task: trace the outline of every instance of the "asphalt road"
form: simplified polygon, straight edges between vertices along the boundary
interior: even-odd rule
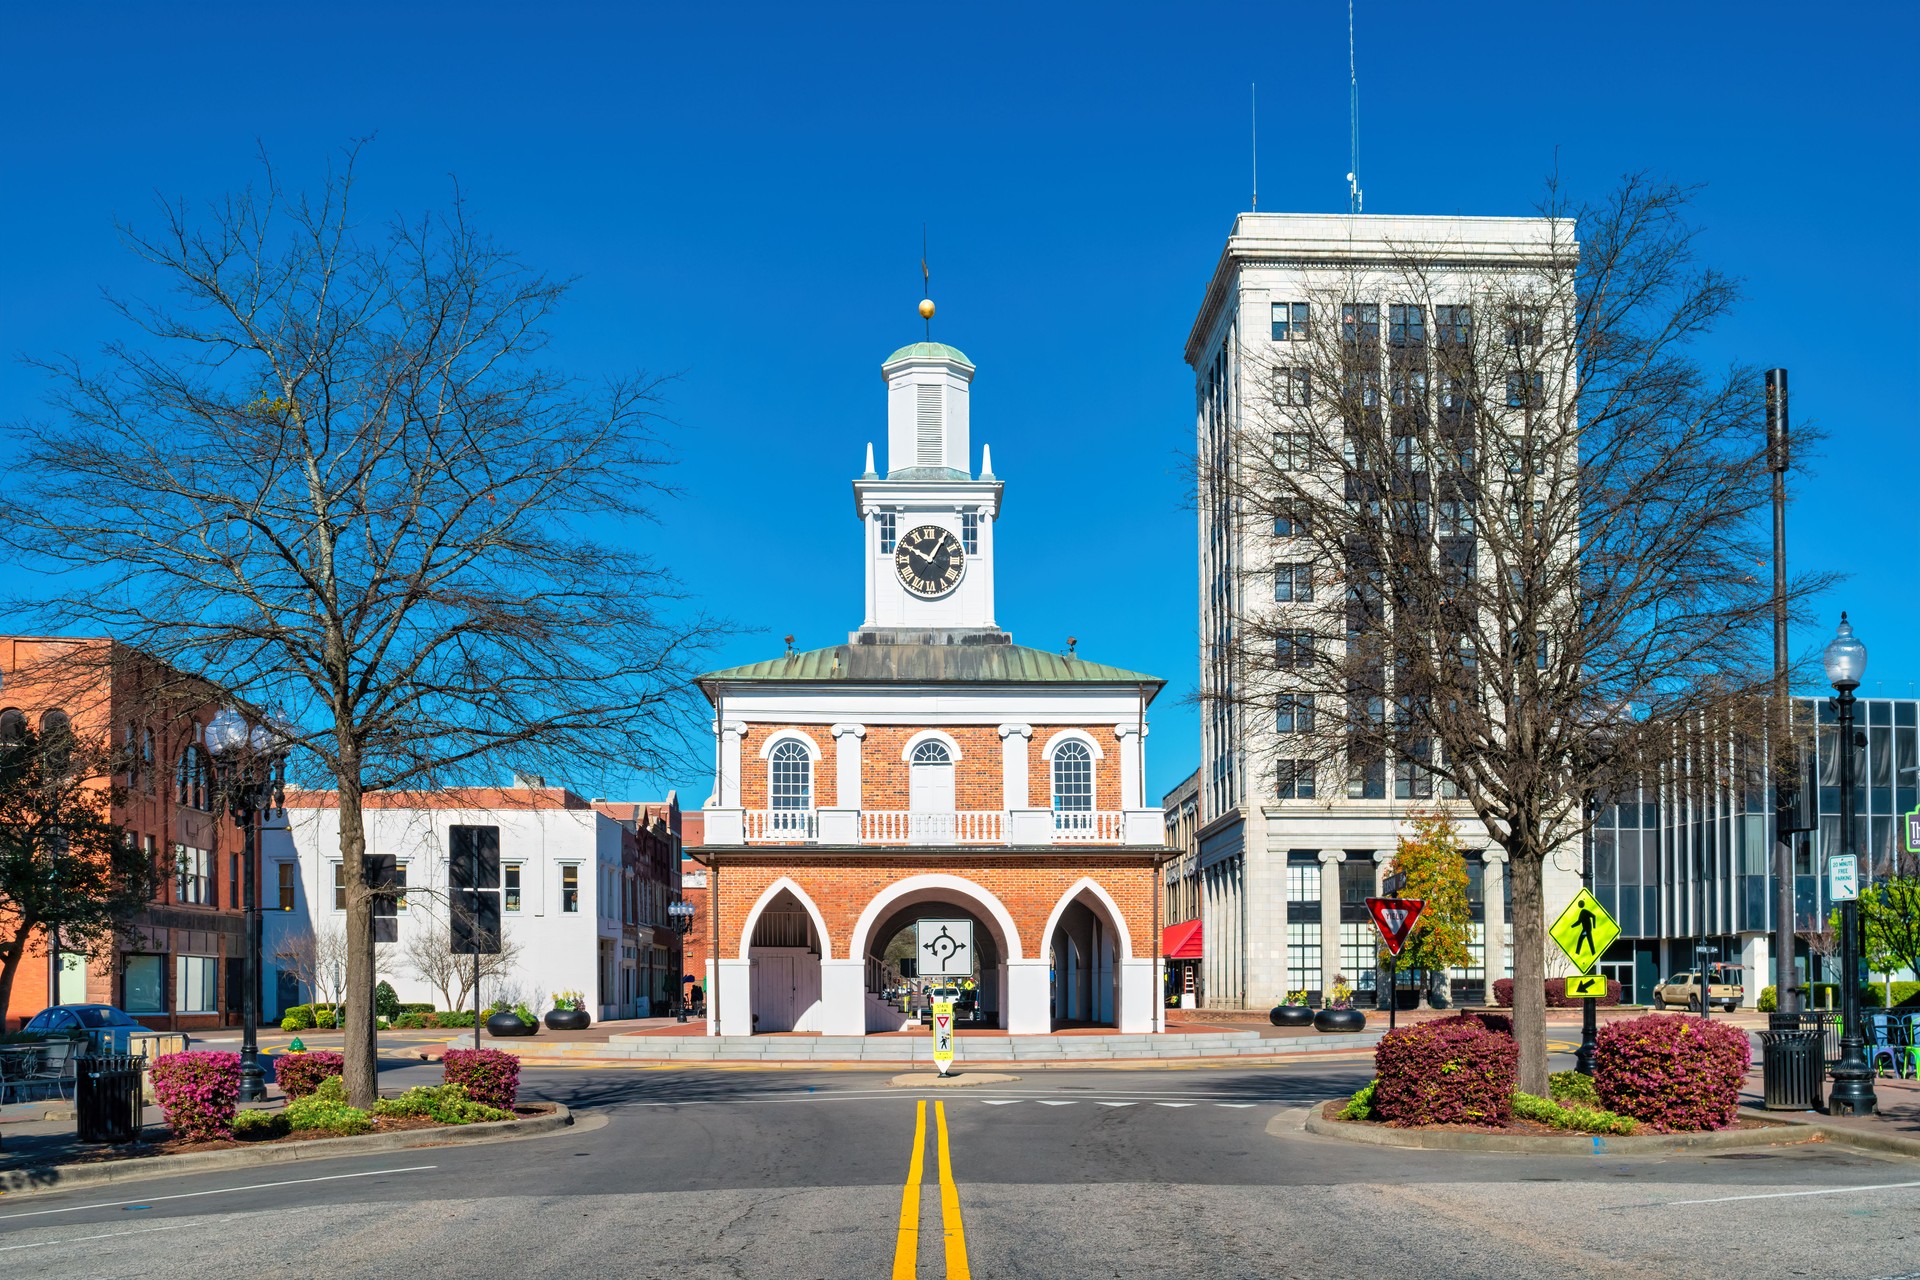
[[[1362,1148],[1303,1134],[1302,1108],[1362,1084],[1366,1062],[1278,1067],[1032,1072],[1011,1086],[930,1092],[887,1088],[885,1073],[535,1067],[523,1079],[523,1091],[574,1105],[583,1121],[565,1134],[500,1145],[423,1149],[0,1201],[0,1265],[11,1275],[44,1277],[439,1276],[808,1277],[1192,1277],[1901,1276],[1916,1273],[1920,1165],[1824,1147],[1680,1158],[1468,1156]],[[383,1084],[437,1079],[437,1068],[392,1065]]]

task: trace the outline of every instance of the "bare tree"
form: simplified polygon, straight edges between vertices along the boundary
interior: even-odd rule
[[[568,777],[652,769],[677,745],[686,653],[711,628],[699,618],[676,619],[673,582],[639,550],[651,502],[665,491],[652,380],[589,387],[541,366],[546,323],[566,286],[538,276],[474,228],[458,198],[441,214],[365,227],[351,216],[352,158],[311,199],[266,181],[199,212],[166,205],[153,231],[123,230],[129,246],[170,284],[170,301],[114,304],[136,335],[107,345],[98,361],[45,360],[54,388],[51,418],[14,426],[20,483],[3,537],[32,561],[83,575],[86,586],[41,609],[65,627],[92,626],[283,718],[296,775],[336,791],[347,906],[346,1086],[357,1106],[375,1098],[373,883],[369,882],[362,811],[367,794],[496,779],[506,770],[564,770]]]
[[[475,959],[472,955],[453,952],[450,926],[436,916],[429,928],[410,930],[399,946],[401,963],[412,973],[440,993],[445,1009],[457,1011],[467,1008],[474,991]],[[502,926],[500,952],[478,957],[481,982],[501,978],[514,970],[521,954],[519,946]]]
[[[340,927],[330,924],[288,936],[272,956],[279,968],[291,974],[313,994],[316,1003],[340,1004],[345,998],[347,972],[349,968],[347,934]]]
[[[1759,376],[1744,367],[1708,372],[1690,347],[1737,302],[1735,282],[1694,264],[1685,190],[1632,177],[1603,203],[1574,208],[1550,189],[1536,245],[1498,261],[1467,248],[1409,247],[1327,283],[1310,301],[1306,336],[1239,352],[1244,403],[1262,403],[1199,461],[1200,500],[1239,511],[1244,598],[1266,600],[1220,650],[1233,675],[1212,681],[1214,695],[1286,728],[1276,759],[1247,763],[1265,794],[1323,803],[1335,797],[1433,802],[1471,813],[1508,856],[1513,893],[1514,1008],[1523,1090],[1545,1090],[1543,865],[1550,856],[1576,867],[1593,804],[1666,759],[1686,724],[1738,727],[1769,686],[1767,551],[1755,518],[1769,495]],[[1790,590],[1796,604],[1828,581],[1806,574]]]

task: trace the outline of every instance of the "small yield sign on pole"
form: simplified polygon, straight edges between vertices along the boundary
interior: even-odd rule
[[[1370,897],[1365,900],[1370,915],[1392,959],[1389,970],[1388,989],[1383,995],[1388,1007],[1390,1029],[1397,1023],[1397,974],[1398,960],[1409,934],[1424,908],[1424,899],[1396,897]],[[1396,878],[1404,885],[1404,876]]]
[[[954,1028],[954,1003],[950,1001],[934,1001],[931,1006],[934,1046],[933,1057],[940,1075],[948,1075],[954,1058],[953,1038]]]

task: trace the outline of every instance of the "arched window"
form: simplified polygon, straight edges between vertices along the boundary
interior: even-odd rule
[[[813,808],[812,761],[804,744],[793,739],[777,743],[770,754],[768,778],[769,808],[775,812],[778,826],[780,813],[794,815],[789,821],[804,827],[804,814],[809,814]]]
[[[150,729],[142,728],[141,735],[138,766],[144,789],[149,794],[153,793],[155,786],[155,748],[153,735]]]
[[[210,808],[211,768],[206,752],[196,744],[189,744],[180,756],[176,772],[176,801],[182,806],[205,811]]]
[[[1052,793],[1053,809],[1057,812],[1085,812],[1093,810],[1093,762],[1091,752],[1084,743],[1072,739],[1061,743],[1055,750],[1052,761]]]
[[[0,712],[0,743],[18,743],[25,740],[27,732],[27,719],[21,711],[15,708],[8,708]]]
[[[917,745],[912,754],[910,763],[914,765],[948,765],[952,763],[949,751],[944,743],[932,738]]]
[[[123,751],[129,791],[136,788],[139,782],[139,761],[137,727],[132,721],[126,723]]]
[[[48,771],[53,774],[64,774],[70,762],[73,736],[69,717],[63,710],[55,708],[43,713],[40,722],[40,749],[45,758]]]

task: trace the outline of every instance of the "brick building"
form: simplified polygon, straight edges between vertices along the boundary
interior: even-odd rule
[[[694,907],[682,943],[681,974],[683,980],[690,977],[705,984],[712,953],[709,944],[711,929],[708,868],[697,860],[704,843],[704,811],[684,812],[681,821],[681,862],[678,892],[680,899]]]
[[[2,1022],[9,1028],[51,1003],[112,1003],[158,1031],[210,1028],[239,1022],[243,990],[244,916],[241,907],[242,835],[222,811],[204,730],[221,705],[217,689],[104,638],[0,637],[0,733],[12,724],[27,724],[41,732],[63,720],[77,737],[114,744],[122,772],[99,783],[121,789],[110,815],[148,855],[160,871],[153,902],[113,944],[83,955],[63,948],[57,983],[48,962],[45,938],[36,940],[21,963]]]
[[[896,351],[881,367],[888,390],[888,472],[876,473],[871,445],[853,496],[863,530],[865,621],[843,644],[712,672],[697,681],[714,708],[716,778],[700,846],[687,852],[709,870],[711,909],[697,923],[706,933],[709,1031],[724,1034],[794,1030],[854,1035],[901,1026],[900,1012],[882,1000],[885,948],[923,918],[971,923],[982,1021],[1015,1033],[1047,1032],[1063,1024],[1111,1025],[1132,1032],[1158,1028],[1159,863],[1165,856],[1161,813],[1143,797],[1146,712],[1162,680],[1077,656],[1017,646],[994,622],[995,527],[1003,490],[984,448],[978,475],[971,470],[969,398],[974,365],[954,347],[922,341]]]

